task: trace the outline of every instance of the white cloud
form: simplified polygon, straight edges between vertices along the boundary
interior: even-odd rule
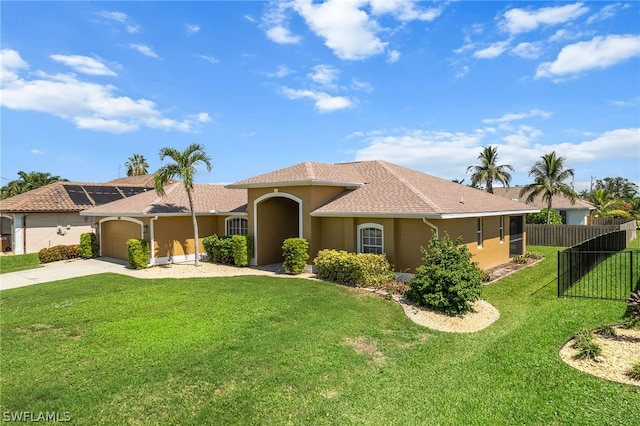
[[[256,19],[249,15],[244,15],[244,18],[248,21],[254,23],[258,22],[256,20]]]
[[[50,56],[50,58],[58,62],[60,62],[70,67],[79,72],[91,75],[112,76],[116,76],[116,73],[105,66],[102,62],[90,57],[79,55],[61,55],[55,54]]]
[[[493,44],[486,48],[474,52],[473,57],[480,59],[491,59],[500,56],[507,48],[510,42],[506,41],[498,42]]]
[[[188,36],[190,36],[200,31],[200,26],[196,24],[185,24],[186,26],[186,32]]]
[[[416,2],[409,0],[370,0],[372,14],[377,15],[391,14],[392,15],[401,21],[408,22],[415,20],[424,21],[431,21],[437,18],[442,12],[442,8],[434,8],[422,9],[416,8]]]
[[[197,54],[195,56],[205,60],[213,64],[221,62],[218,59],[212,56],[208,55],[203,55]]]
[[[386,62],[390,63],[394,63],[398,61],[400,57],[400,52],[396,50],[393,50],[388,52],[388,56]]]
[[[267,36],[273,41],[279,44],[296,44],[300,42],[301,38],[300,36],[294,35],[286,28],[280,25],[271,28],[266,32]]]
[[[53,115],[73,122],[78,128],[119,133],[134,131],[142,126],[167,130],[194,131],[199,123],[204,123],[210,120],[208,114],[202,113],[179,121],[165,117],[154,102],[146,99],[134,99],[124,96],[115,96],[118,88],[112,85],[104,85],[80,80],[74,74],[51,74],[41,71],[33,72],[28,79],[20,75],[20,71],[29,67],[21,58],[18,52],[2,50],[0,64],[0,74],[3,78],[0,88],[0,106],[16,110],[35,111]]]
[[[265,74],[269,77],[276,78],[282,78],[287,76],[294,72],[285,65],[279,65],[278,69],[274,72],[269,72]]]
[[[313,72],[308,74],[308,77],[313,81],[325,87],[330,88],[336,88],[335,83],[339,76],[340,72],[339,70],[332,66],[324,64],[320,64],[313,67]]]
[[[133,44],[133,43],[128,46],[136,50],[146,56],[154,58],[159,58],[159,55],[153,51],[153,49],[143,44]]]
[[[624,128],[604,132],[593,139],[575,143],[562,143],[550,145],[545,145],[544,148],[547,152],[554,150],[561,152],[570,153],[571,161],[575,163],[581,163],[614,159],[635,160],[640,161],[640,128]]]
[[[619,10],[627,8],[631,6],[628,4],[617,3],[611,4],[606,5],[600,9],[597,13],[595,13],[588,18],[586,22],[588,24],[593,24],[593,23],[609,19],[613,17],[617,14]]]
[[[294,89],[283,87],[280,92],[289,99],[295,100],[308,98],[315,101],[315,108],[322,113],[335,111],[354,107],[357,103],[357,100],[341,96],[332,96],[324,92],[301,89]]]
[[[522,58],[529,59],[537,59],[541,55],[542,51],[540,45],[536,43],[526,42],[522,42],[512,49],[511,53]]]
[[[566,46],[562,49],[554,62],[546,62],[539,65],[535,77],[540,78],[549,78],[562,77],[596,69],[605,69],[636,56],[640,56],[640,35],[610,35],[605,37],[601,36],[595,37],[591,40],[580,42]]]
[[[352,82],[351,87],[355,90],[361,91],[363,92],[370,93],[374,91],[373,87],[370,83],[361,81],[357,79],[353,79]]]
[[[136,24],[131,23],[129,18],[126,14],[122,12],[112,11],[102,11],[98,14],[106,19],[118,22],[125,25],[125,28],[128,33],[133,34],[139,32],[139,26],[135,25]]]
[[[41,149],[34,148],[33,150],[32,148],[30,152],[35,155],[40,155],[44,154],[44,151],[40,150]]]
[[[503,29],[511,34],[517,34],[532,31],[543,25],[554,25],[564,23],[575,19],[588,12],[588,8],[584,7],[583,3],[575,3],[566,5],[553,7],[546,7],[535,10],[515,8],[507,11],[503,15],[503,19],[500,24]]]
[[[499,123],[506,123],[532,117],[540,117],[547,118],[551,116],[552,113],[536,109],[529,110],[531,111],[520,113],[508,113],[499,118],[495,119],[485,119],[481,121],[486,124]]]

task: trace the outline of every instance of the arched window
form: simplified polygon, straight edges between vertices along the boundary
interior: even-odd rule
[[[239,235],[248,235],[248,220],[245,218],[227,218],[226,221],[226,236]]]
[[[375,223],[366,223],[357,226],[358,238],[358,252],[363,253],[369,253],[380,254],[384,253],[384,249],[383,226]]]

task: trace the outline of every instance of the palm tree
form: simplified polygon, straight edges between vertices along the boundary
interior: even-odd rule
[[[167,156],[174,161],[159,168],[154,175],[154,184],[156,192],[163,197],[164,193],[164,185],[168,183],[176,177],[181,179],[188,196],[189,207],[191,212],[194,234],[195,262],[195,267],[200,266],[199,257],[199,243],[198,226],[194,208],[193,195],[193,189],[194,177],[197,167],[203,164],[207,167],[207,171],[211,171],[211,157],[207,155],[203,146],[194,142],[183,151],[180,151],[173,148],[165,147],[160,150],[160,160],[163,161]]]
[[[129,157],[125,165],[127,169],[127,176],[136,176],[145,175],[148,173],[148,169],[149,165],[143,155],[137,154],[133,154],[133,156]]]
[[[508,187],[511,179],[511,175],[507,170],[515,171],[511,165],[496,165],[498,156],[497,152],[497,148],[490,146],[486,146],[477,158],[481,161],[481,165],[470,166],[466,169],[468,174],[470,170],[474,172],[471,177],[471,186],[476,187],[481,183],[485,183],[486,192],[493,193],[493,182],[497,181],[502,183]]]
[[[59,181],[69,181],[58,176],[54,176],[47,172],[38,172],[34,171],[30,172],[18,171],[19,179],[11,181],[1,189],[1,198],[4,199],[13,196]]]
[[[519,195],[521,197],[528,192],[526,202],[532,202],[538,195],[542,194],[542,200],[547,202],[547,224],[550,224],[550,216],[553,196],[560,194],[566,196],[574,205],[577,198],[576,192],[568,185],[563,182],[569,178],[574,176],[574,169],[564,169],[564,163],[565,159],[562,157],[557,157],[554,150],[551,153],[543,155],[540,160],[536,162],[529,172],[529,176],[534,176],[534,182],[523,186]]]
[[[628,217],[630,213],[625,210],[626,201],[619,199],[614,199],[613,195],[603,188],[599,188],[590,193],[587,200],[594,205],[595,209],[591,211],[591,216],[608,217]]]

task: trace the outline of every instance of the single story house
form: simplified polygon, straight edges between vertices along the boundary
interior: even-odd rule
[[[195,260],[193,227],[187,194],[182,182],[176,182],[165,186],[165,196],[159,196],[154,189],[131,197],[88,209],[80,213],[83,217],[91,217],[96,224],[101,256],[123,259],[128,259],[127,239],[142,238],[150,241],[151,256],[150,265],[156,265]],[[229,189],[222,185],[194,184],[193,194],[194,208],[198,220],[199,240],[199,252],[204,253],[202,238],[215,234],[222,235],[247,234],[246,191]]]
[[[95,225],[90,217],[79,215],[80,211],[102,204],[128,197],[153,188],[153,175],[147,175],[118,179],[104,183],[92,183],[59,181],[0,201],[0,232],[2,236],[2,251],[16,254],[33,253],[45,248],[57,245],[66,245],[79,244],[81,233],[92,232]]]
[[[562,223],[568,225],[587,225],[587,219],[595,208],[592,204],[579,198],[572,204],[570,199],[563,195],[557,195],[552,198],[552,209],[558,211],[562,218]],[[527,193],[520,197],[520,193],[521,187],[493,187],[494,194],[502,197],[511,199],[515,201],[526,202],[529,193]],[[528,204],[539,209],[547,208],[547,202],[542,200],[542,195],[538,195],[532,202]]]
[[[442,236],[446,233],[454,239],[461,237],[481,267],[485,269],[505,263],[514,255],[523,254],[526,248],[525,216],[540,209],[383,161],[362,161],[334,164],[306,162],[227,185],[195,185],[194,191],[200,238],[213,234],[248,234],[254,238],[253,265],[264,265],[281,262],[281,245],[286,238],[303,237],[310,243],[310,260],[322,249],[329,248],[353,252],[384,253],[397,271],[413,272],[422,262],[421,247],[427,247],[433,235]],[[166,197],[146,193],[83,211],[80,215],[93,217],[99,224],[102,255],[125,258],[124,243],[129,237],[143,237],[150,240],[152,249],[151,265],[193,259],[193,234],[186,194],[181,184],[168,187]]]

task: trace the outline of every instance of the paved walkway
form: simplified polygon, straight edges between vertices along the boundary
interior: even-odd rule
[[[285,274],[281,264],[269,265],[258,267],[245,267],[245,268],[202,262],[200,267],[196,268],[192,262],[163,265],[139,270],[131,269],[126,261],[104,257],[95,259],[76,259],[45,264],[38,268],[4,274],[0,274],[0,290],[4,290],[65,279],[103,273],[117,273],[143,279],[170,278],[211,277],[253,275],[267,275],[285,277],[312,278],[314,274],[306,273],[293,276]]]
[[[127,271],[127,262],[115,259],[107,258],[99,259],[79,259],[49,263],[37,268],[3,274],[0,274],[0,290],[3,290],[70,278],[103,273],[107,272],[124,273]]]

